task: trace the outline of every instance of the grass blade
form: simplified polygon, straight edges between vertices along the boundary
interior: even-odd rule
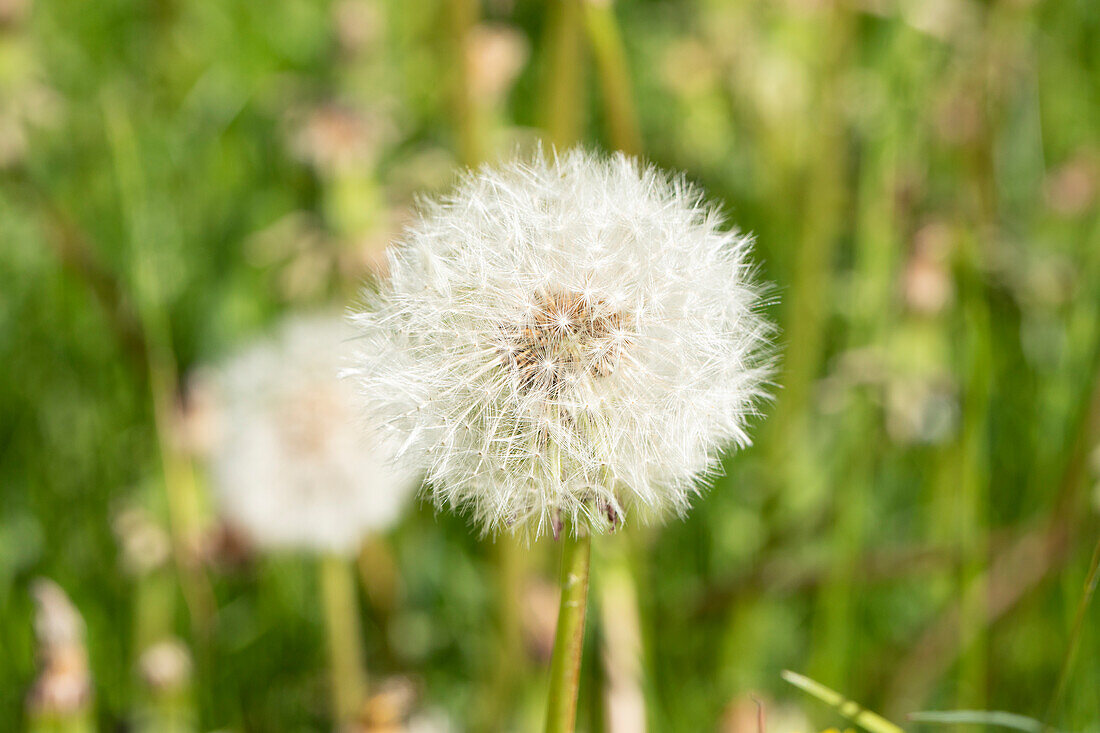
[[[978,725],[1002,727],[1023,731],[1027,733],[1041,733],[1045,728],[1040,721],[1024,716],[1006,712],[996,711],[959,710],[953,711],[916,712],[909,715],[909,720],[916,722],[956,725]]]
[[[780,674],[784,680],[837,710],[843,716],[862,728],[873,733],[902,733],[902,729],[886,719],[864,708],[854,701],[846,699],[840,694],[823,685],[799,674],[786,670]]]
[[[1047,724],[1051,724],[1064,697],[1088,609],[1100,579],[1100,542],[1098,542],[1093,552],[1088,575],[1076,613],[1066,651],[1063,660],[1057,683],[1044,719]]]

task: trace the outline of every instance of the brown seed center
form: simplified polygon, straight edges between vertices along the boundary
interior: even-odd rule
[[[632,339],[629,314],[601,298],[566,290],[545,290],[538,292],[518,324],[502,328],[501,360],[512,370],[523,390],[556,393],[587,376],[598,378],[609,376],[618,368]]]

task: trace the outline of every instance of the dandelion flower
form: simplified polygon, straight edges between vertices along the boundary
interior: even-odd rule
[[[436,503],[466,511],[484,532],[523,527],[536,537],[568,522],[574,532],[605,531],[634,516],[646,520],[685,511],[726,446],[749,444],[746,423],[756,410],[768,372],[766,346],[771,329],[759,312],[760,291],[753,281],[749,237],[725,226],[721,214],[690,184],[621,155],[604,159],[576,150],[467,174],[450,196],[424,204],[420,216],[389,255],[391,277],[353,318],[363,336],[354,374],[379,426],[402,441],[401,455],[426,473]]]
[[[338,377],[350,332],[338,315],[297,316],[282,325],[273,337],[251,347],[230,360],[215,377],[219,396],[218,434],[210,459],[215,496],[225,517],[260,546],[272,549],[302,549],[344,555],[355,552],[366,533],[385,529],[396,520],[417,485],[414,474],[393,464],[394,447],[386,438],[364,429],[355,409],[356,395],[352,385]]]

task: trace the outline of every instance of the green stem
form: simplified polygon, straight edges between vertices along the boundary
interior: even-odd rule
[[[583,643],[589,575],[591,541],[589,535],[575,536],[567,532],[562,539],[561,598],[552,662],[545,733],[572,733],[575,725],[578,687]]]
[[[1062,664],[1055,691],[1048,706],[1044,721],[1047,727],[1051,725],[1058,710],[1059,705],[1064,697],[1086,617],[1088,608],[1100,580],[1100,541],[1094,549],[1088,575],[1076,613],[1067,648]]]
[[[74,714],[61,716],[54,718],[50,717],[34,716],[29,718],[26,730],[30,733],[95,733],[97,729],[92,716],[88,711],[84,710]]]
[[[623,41],[610,0],[584,0],[583,5],[584,21],[601,89],[605,117],[611,144],[616,148],[629,155],[639,156],[642,151],[641,137],[634,105],[632,88]]]
[[[171,325],[165,305],[162,284],[147,243],[160,239],[149,228],[153,217],[147,197],[147,181],[131,120],[106,98],[104,112],[121,207],[128,225],[127,237],[132,264],[130,300],[136,310],[148,379],[174,553],[182,593],[190,611],[192,626],[204,640],[210,631],[214,612],[214,600],[210,582],[192,550],[201,526],[201,501],[191,460],[174,446],[171,433],[175,397],[179,388],[178,362],[172,346]]]
[[[546,71],[543,79],[542,110],[543,125],[550,143],[562,150],[576,143],[580,135],[582,104],[582,67],[580,62],[582,33],[580,0],[551,0],[548,7],[548,20],[545,43],[548,55]]]
[[[477,22],[478,6],[474,0],[449,0],[447,7],[451,43],[452,85],[452,110],[455,120],[458,152],[464,165],[475,166],[483,159],[481,128],[478,109],[471,97],[469,72],[468,45],[471,31]]]
[[[341,556],[327,555],[320,560],[320,584],[328,639],[330,666],[332,678],[332,699],[334,720],[341,726],[352,721],[357,717],[367,686],[366,672],[360,656],[361,640],[358,617],[354,571],[351,563]]]

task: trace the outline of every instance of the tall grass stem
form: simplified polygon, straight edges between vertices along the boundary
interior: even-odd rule
[[[563,149],[576,143],[579,137],[582,117],[582,67],[580,59],[582,51],[581,41],[582,37],[580,0],[552,0],[548,12],[548,22],[544,44],[548,50],[547,66],[544,72],[541,115],[549,142],[558,148]]]
[[[449,0],[447,7],[451,48],[452,79],[451,96],[452,112],[454,116],[459,156],[463,163],[472,166],[480,162],[484,154],[482,132],[477,105],[473,101],[470,87],[469,38],[478,16],[478,6],[474,0]]]
[[[606,0],[583,0],[584,23],[596,68],[597,76],[601,89],[606,123],[611,144],[616,148],[630,155],[641,155],[642,143],[624,45],[612,4]]]
[[[1064,696],[1083,629],[1087,611],[1100,579],[1100,541],[1094,549],[1088,574],[1080,601],[1077,608],[1066,652],[1064,657],[1055,689],[1045,715],[1044,722],[1048,728],[1052,723],[1053,719]]]

